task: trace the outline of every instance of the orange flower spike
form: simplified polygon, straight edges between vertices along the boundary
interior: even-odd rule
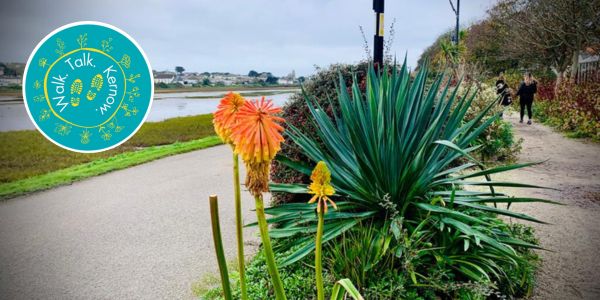
[[[241,155],[246,164],[248,171],[246,181],[246,185],[250,192],[255,196],[268,191],[268,174],[270,163],[280,149],[281,144],[284,140],[281,134],[284,130],[280,123],[284,122],[283,118],[274,116],[282,110],[274,106],[271,100],[267,100],[263,97],[260,101],[256,100],[246,101],[236,114],[237,122],[233,127],[231,137],[235,146],[235,152]]]
[[[231,134],[232,128],[237,122],[236,116],[239,110],[244,104],[246,101],[241,95],[237,93],[229,92],[222,98],[217,108],[217,111],[213,115],[213,123],[215,131],[225,143],[233,145],[233,142],[231,138]]]
[[[335,194],[335,189],[330,185],[331,178],[331,174],[325,162],[319,161],[313,171],[310,178],[311,179],[311,183],[308,188],[309,189],[308,194],[315,194],[308,203],[312,203],[317,202],[317,212],[320,212],[322,206],[324,213],[327,213],[328,204],[327,201],[337,210],[337,206],[334,201],[327,196],[331,196]]]
[[[256,100],[246,102],[239,110],[237,114],[238,121],[232,131],[232,138],[236,146],[236,152],[240,154],[245,161],[258,163],[272,160],[280,149],[280,144],[284,140],[281,134],[284,129],[279,123],[284,122],[284,119],[274,115],[282,111],[279,107],[274,107],[271,100],[267,100],[263,97],[260,101]]]

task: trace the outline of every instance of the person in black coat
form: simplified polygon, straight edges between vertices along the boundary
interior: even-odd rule
[[[527,112],[529,119],[527,123],[528,125],[532,125],[532,104],[534,99],[534,95],[537,91],[537,83],[529,72],[524,75],[524,79],[519,88],[516,94],[519,98],[520,102],[520,123],[523,123],[525,108],[527,108]]]
[[[502,95],[500,102],[501,105],[506,106],[510,105],[512,102],[512,100],[510,96],[510,88],[506,81],[502,72],[499,75],[495,85],[496,85],[496,91],[498,95]]]
[[[512,103],[511,90],[506,82],[502,71],[500,73],[496,82],[496,91],[498,95],[501,95],[499,103],[501,105],[505,108],[511,104]],[[500,116],[501,118],[503,114],[503,111]]]

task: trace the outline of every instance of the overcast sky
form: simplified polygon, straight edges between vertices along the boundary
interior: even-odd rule
[[[368,42],[372,46],[375,19],[371,0],[274,0],[162,1],[150,0],[138,1],[116,0],[88,1],[78,0],[26,1],[3,1],[0,5],[0,62],[25,62],[36,45],[44,36],[57,27],[74,21],[91,20],[109,23],[126,31],[144,48],[154,69],[159,70],[173,69],[178,64],[190,71],[219,71],[246,74],[249,70],[268,71],[280,76],[295,70],[297,75],[308,75],[314,73],[314,64],[323,67],[336,62],[353,63],[365,58],[362,37],[358,26],[363,26]],[[386,35],[393,18],[396,19],[395,36],[391,51],[401,57],[407,52],[409,62],[413,67],[421,53],[439,34],[452,27],[455,21],[454,15],[447,0],[387,0],[385,10]],[[486,9],[493,5],[494,0],[463,0],[461,4],[461,25],[466,25],[484,17]]]

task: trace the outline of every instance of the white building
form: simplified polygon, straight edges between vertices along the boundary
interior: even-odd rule
[[[295,75],[295,71],[293,70],[291,73],[285,76],[278,79],[278,84],[285,85],[292,85],[297,83],[297,80]]]
[[[16,76],[0,76],[0,86],[10,86],[21,85],[22,81],[22,79],[20,76],[14,77]]]
[[[175,79],[175,73],[169,72],[155,72],[154,75],[154,83],[156,84],[165,83],[163,84],[168,84],[173,83],[173,82]]]

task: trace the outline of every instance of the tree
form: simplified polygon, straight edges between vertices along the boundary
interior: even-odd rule
[[[252,71],[249,71],[248,76],[251,77],[258,77],[259,75],[260,74],[256,71],[254,70],[250,70]]]
[[[180,74],[181,75],[185,70],[185,68],[181,66],[176,66],[175,69],[176,73]]]
[[[298,82],[300,83],[304,83],[306,80],[307,79],[303,76],[299,76],[301,77],[298,77]]]
[[[268,84],[277,84],[279,78],[271,75],[269,75],[265,81]]]
[[[430,76],[434,77],[438,74],[445,71],[448,67],[451,69],[455,78],[459,78],[463,76],[465,72],[465,65],[466,63],[464,55],[466,51],[464,41],[467,34],[465,30],[461,30],[459,33],[459,43],[455,45],[452,41],[453,30],[449,30],[438,37],[435,42],[422,53],[418,61],[418,67],[422,66],[427,60],[429,64]]]
[[[4,63],[0,63],[0,67],[3,67],[4,69],[4,75],[9,76],[15,76],[17,75],[17,71],[16,70],[11,68],[5,64]]]
[[[207,78],[204,78],[202,82],[203,87],[204,86],[208,86],[211,85],[211,81]]]
[[[475,63],[490,74],[495,75],[503,71],[517,68],[519,64],[518,60],[504,54],[505,49],[504,42],[498,39],[496,30],[491,21],[486,19],[472,25],[468,29],[468,33],[464,41],[466,49],[466,60],[471,63]]]
[[[526,63],[532,66],[540,65],[549,67],[557,76],[557,84],[571,72],[571,80],[575,76],[580,51],[590,47],[594,52],[600,50],[600,17],[598,13],[600,6],[600,0],[563,0],[559,1],[549,0],[501,0],[489,11],[490,19],[497,32],[497,36],[506,46],[504,55]]]

